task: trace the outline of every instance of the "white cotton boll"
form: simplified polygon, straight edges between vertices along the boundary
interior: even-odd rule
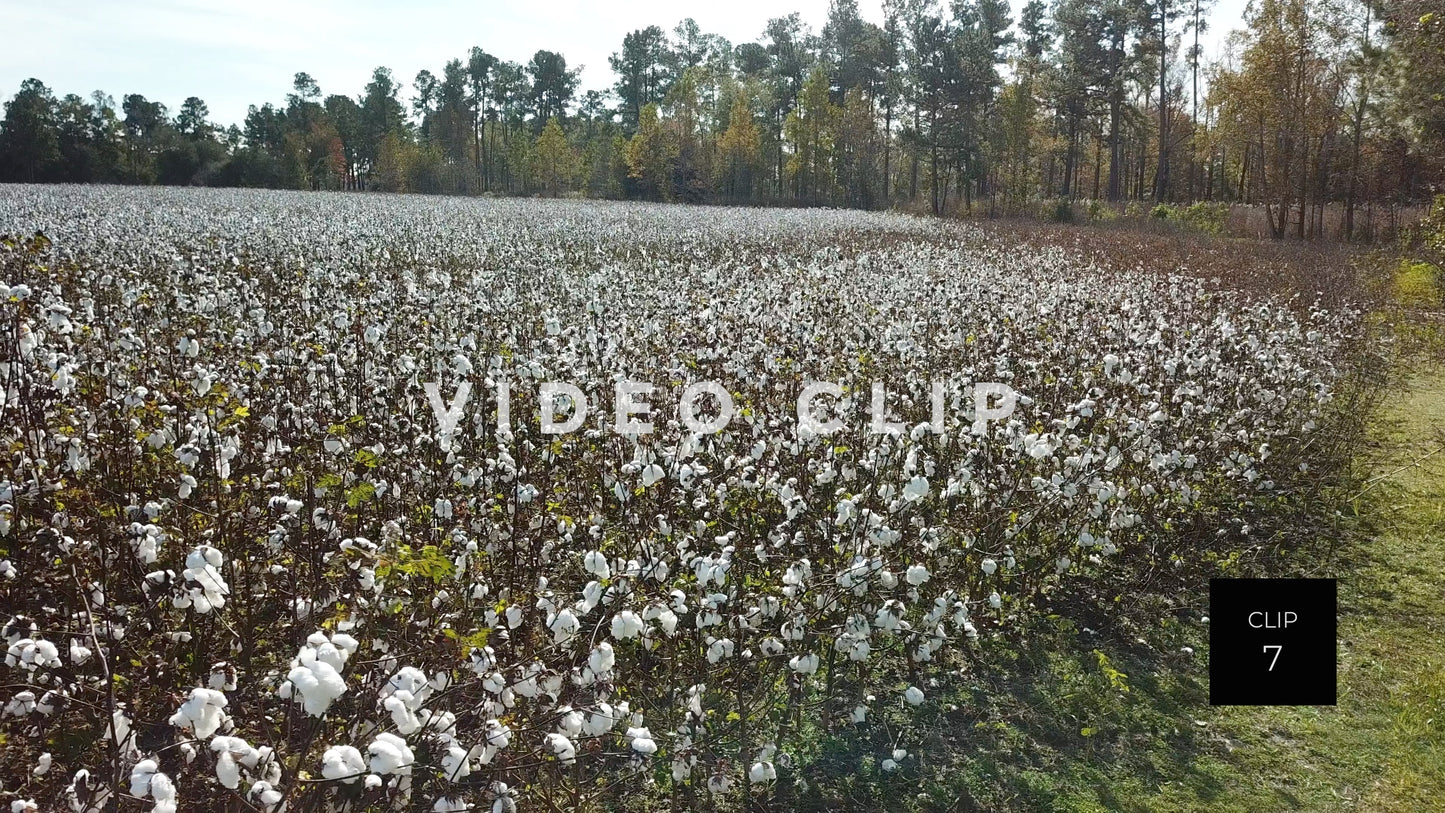
[[[581,625],[579,619],[571,610],[563,609],[554,617],[549,626],[554,635],[554,642],[563,643],[575,636],[580,631]]]
[[[53,758],[51,753],[45,752],[38,757],[36,765],[32,771],[32,775],[39,777],[43,776],[48,773],[52,765]]]
[[[592,652],[589,656],[588,664],[593,673],[601,675],[611,671],[615,664],[615,655],[612,645],[602,641]]]
[[[142,798],[149,796],[152,779],[158,770],[158,762],[153,759],[145,759],[140,761],[132,768],[129,779],[130,791],[131,795]]]
[[[730,790],[732,782],[730,778],[724,774],[718,773],[710,776],[708,780],[707,787],[708,791],[713,794],[725,794]]]
[[[54,713],[59,702],[66,695],[58,693],[54,690],[48,690],[35,705],[34,710],[40,714],[48,716]]]
[[[280,803],[284,799],[284,794],[274,786],[272,782],[263,780],[253,784],[247,794],[249,798],[255,799],[269,810]]]
[[[732,657],[734,650],[734,643],[729,639],[718,639],[711,642],[707,651],[707,658],[710,663],[715,664],[719,663],[722,659]]]
[[[78,666],[85,664],[92,656],[92,651],[88,648],[82,645],[76,640],[72,640],[70,644],[69,653],[72,664]]]
[[[207,614],[213,609],[218,609],[224,606],[230,588],[219,571],[223,560],[220,551],[207,545],[201,545],[188,554],[185,567],[180,576],[187,593],[173,602],[179,608],[192,607],[198,614]]]
[[[910,585],[919,586],[928,581],[930,577],[928,569],[924,565],[918,564],[909,567],[906,572],[905,579]]]
[[[793,657],[789,662],[790,669],[801,674],[815,674],[819,666],[819,656],[815,653],[809,653],[809,654]]]
[[[589,612],[599,604],[603,597],[604,589],[600,581],[592,580],[583,589],[582,611],[584,615]]]
[[[596,737],[607,733],[620,718],[615,712],[612,706],[605,702],[600,702],[596,708],[587,715],[583,727],[583,731],[587,736]]]
[[[506,748],[510,744],[512,733],[509,727],[495,719],[487,721],[484,733],[485,744],[498,750]]]
[[[678,616],[672,610],[664,608],[658,613],[657,620],[665,635],[672,637],[676,632],[678,621]]]
[[[172,781],[166,774],[157,772],[150,780],[150,793],[155,802],[151,813],[176,813],[177,805],[177,798],[176,789]]]
[[[35,650],[34,658],[35,662],[48,668],[58,668],[61,664],[58,648],[50,641],[43,639],[36,639],[34,644]]]
[[[904,693],[904,698],[909,704],[917,706],[923,702],[924,698],[924,694],[922,690],[915,686],[909,686]]]
[[[383,706],[391,715],[392,721],[402,735],[410,735],[421,728],[421,723],[415,714],[409,706],[412,696],[410,692],[398,691],[383,700]]]
[[[861,704],[854,707],[849,716],[851,722],[857,724],[861,724],[865,722],[867,717],[868,707]]]
[[[611,624],[611,635],[618,640],[623,640],[640,636],[645,626],[641,618],[634,612],[630,610],[625,610],[613,617]]]
[[[346,656],[342,658],[341,663],[333,664],[339,671],[342,667],[346,658],[355,653],[359,647],[359,643],[355,638],[348,634],[342,632],[332,633],[330,640],[333,646],[346,653]]]
[[[239,786],[240,776],[240,769],[229,751],[223,751],[217,756],[216,771],[218,780],[224,787],[234,790]]]
[[[998,565],[994,559],[990,558],[985,558],[981,563],[981,568],[986,576],[991,576],[996,572]]]
[[[378,775],[374,773],[366,774],[364,781],[364,788],[368,790],[373,790],[382,786],[383,784],[383,779]]]
[[[610,566],[606,556],[599,551],[594,550],[586,553],[583,558],[584,570],[589,573],[594,575],[600,580],[604,580],[610,577]]]
[[[666,476],[663,468],[655,463],[647,465],[643,470],[641,478],[644,488],[650,487],[661,480]]]
[[[409,775],[416,758],[404,739],[384,731],[376,737],[368,747],[370,769],[374,774],[385,775],[394,774]]]
[[[353,784],[366,770],[366,764],[359,750],[349,745],[331,746],[324,752],[322,762],[322,776],[329,780],[339,780],[346,784]]]
[[[10,809],[11,813],[39,813],[40,809],[38,805],[33,799],[21,800],[18,799],[11,802]]]
[[[630,742],[630,746],[633,751],[645,755],[651,755],[657,752],[658,747],[648,727],[630,727],[627,732],[627,738]]]
[[[443,757],[443,773],[448,781],[455,782],[471,774],[467,750],[455,745],[448,747],[447,752]]]
[[[169,722],[176,727],[193,731],[196,737],[202,739],[208,739],[228,720],[223,710],[228,702],[224,694],[216,690],[204,688],[197,688],[192,690],[189,697],[175,713],[170,717]]]
[[[991,593],[988,599],[989,605],[994,609],[1001,609],[1002,605],[1002,596],[996,591]]]
[[[565,736],[559,733],[548,733],[544,740],[544,747],[560,761],[566,764],[574,763],[576,756],[575,744]]]
[[[570,738],[575,738],[581,735],[584,725],[584,717],[582,713],[568,706],[563,706],[558,709],[559,714],[558,725],[559,732]]]
[[[898,762],[891,758],[887,758],[882,761],[880,768],[885,772],[892,772],[897,770],[899,766]]]
[[[912,478],[903,491],[903,498],[908,502],[918,502],[929,495],[930,485],[927,479],[923,475],[919,475]]]
[[[462,813],[472,809],[472,805],[460,798],[451,798],[444,796],[437,799],[432,808],[433,813]]]

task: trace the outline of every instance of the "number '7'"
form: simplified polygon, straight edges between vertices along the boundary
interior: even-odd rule
[[[1263,645],[1263,651],[1267,653],[1272,649],[1275,650],[1274,656],[1268,668],[1268,671],[1272,671],[1282,651],[1282,645]]]

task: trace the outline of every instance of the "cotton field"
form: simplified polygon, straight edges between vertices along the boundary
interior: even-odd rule
[[[1251,541],[1250,513],[1309,486],[1317,450],[1330,436],[1360,314],[1227,290],[1178,268],[1119,275],[1060,250],[1005,244],[976,227],[889,214],[267,192],[15,186],[0,195],[0,579],[6,653],[0,688],[0,797],[16,811],[185,810],[558,810],[622,804],[638,793],[696,808],[806,793],[810,731],[845,732],[887,773],[930,756],[911,720],[937,701],[940,678],[967,672],[989,641],[1005,641],[1057,591],[1228,554]],[[979,401],[980,384],[1014,396],[1007,416]],[[800,427],[798,397],[819,382],[827,386]],[[707,381],[718,385],[691,402],[682,393]]]

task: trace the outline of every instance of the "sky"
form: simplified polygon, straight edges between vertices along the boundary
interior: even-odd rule
[[[684,17],[693,17],[704,32],[721,34],[736,44],[760,39],[767,20],[796,10],[816,32],[825,23],[830,0],[627,0],[620,2],[493,0],[250,0],[244,3],[197,0],[46,0],[0,0],[0,17],[8,32],[0,38],[0,98],[9,99],[27,77],[39,78],[58,95],[103,90],[119,100],[126,93],[140,93],[174,111],[192,94],[207,102],[213,122],[241,124],[249,104],[283,103],[296,71],[310,72],[325,94],[359,95],[375,66],[388,66],[409,95],[412,80],[423,67],[439,75],[446,60],[465,57],[473,45],[504,59],[525,63],[538,48],[560,52],[572,68],[582,64],[581,89],[606,89],[615,81],[606,60],[629,31],[655,24],[669,31]],[[1215,54],[1226,32],[1240,26],[1245,0],[1217,0],[1204,41],[1206,58]],[[882,0],[857,0],[864,19],[882,23]],[[1016,13],[1025,0],[1012,0]]]

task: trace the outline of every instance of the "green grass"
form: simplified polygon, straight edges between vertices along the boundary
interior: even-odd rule
[[[1365,461],[1372,478],[1338,523],[1339,535],[1276,563],[1282,575],[1328,575],[1340,579],[1339,702],[1335,707],[1209,707],[1208,702],[1206,596],[1134,596],[1115,613],[1069,607],[1071,619],[1053,615],[1030,628],[1022,643],[986,645],[978,660],[940,693],[943,712],[911,729],[929,732],[917,749],[924,759],[897,774],[880,775],[870,761],[880,745],[841,740],[823,745],[837,763],[789,806],[797,810],[1041,811],[1159,813],[1178,811],[1416,811],[1445,809],[1445,449],[1430,455],[1445,443],[1445,372],[1436,372],[1394,396],[1374,423]]]
[[[1437,269],[1428,263],[1401,260],[1395,272],[1392,292],[1396,301],[1407,307],[1419,307],[1430,308],[1438,306],[1443,301]]]
[[[1336,707],[1254,707],[1198,708],[1207,743],[1184,763],[1147,779],[1127,763],[1099,773],[1098,780],[1113,787],[1093,795],[1080,790],[1061,809],[1163,811],[1417,811],[1445,809],[1445,449],[1445,374],[1421,379],[1389,402],[1373,433],[1372,481],[1352,506],[1373,533],[1342,548],[1332,574],[1340,579],[1339,702]],[[1155,755],[1169,766],[1170,754]]]

